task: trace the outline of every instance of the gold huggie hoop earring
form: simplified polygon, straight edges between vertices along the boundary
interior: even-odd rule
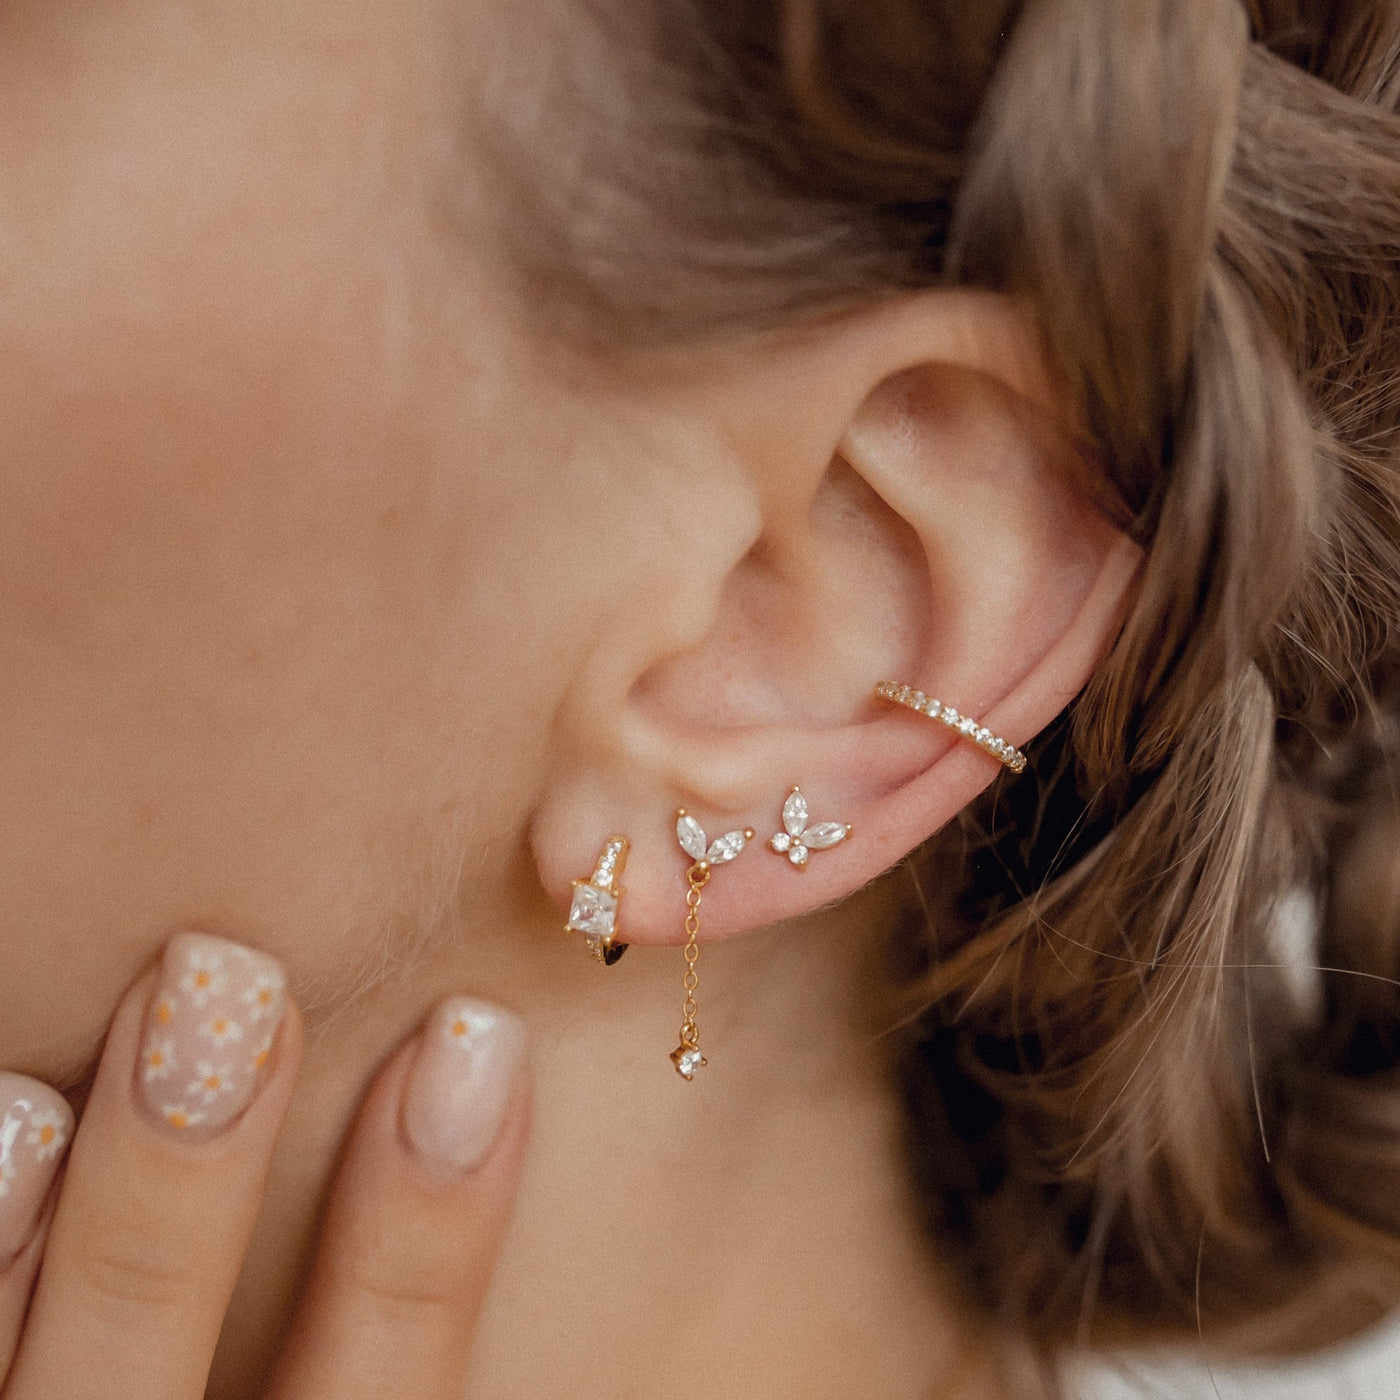
[[[676,811],[676,833],[681,849],[693,862],[686,874],[687,881],[685,930],[688,936],[684,951],[686,971],[683,981],[685,992],[680,1042],[670,1058],[678,1073],[687,1081],[692,1080],[697,1069],[708,1064],[699,1047],[695,995],[699,980],[695,968],[698,955],[699,910],[703,891],[709,882],[714,866],[734,859],[756,835],[752,829],[734,830],[710,843],[698,822],[682,808]]]
[[[1015,773],[1020,773],[1026,766],[1026,757],[1011,744],[997,737],[975,720],[961,715],[954,709],[914,688],[889,681],[880,681],[874,691],[876,697],[905,707],[942,723],[961,736],[970,740]]]
[[[770,849],[776,853],[787,856],[792,865],[800,871],[805,871],[810,852],[830,849],[853,836],[853,828],[849,823],[823,822],[808,825],[809,806],[799,787],[795,784],[783,804],[782,815],[784,830],[774,835],[767,843]]]
[[[608,840],[590,879],[573,881],[573,897],[565,933],[583,933],[588,949],[597,960],[609,966],[621,958],[629,945],[616,941],[619,903],[625,891],[617,883],[625,867],[630,844],[625,836],[615,835]]]

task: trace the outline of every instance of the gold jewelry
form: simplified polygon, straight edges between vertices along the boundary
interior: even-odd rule
[[[590,879],[573,881],[573,897],[565,933],[583,933],[588,949],[598,961],[610,966],[621,957],[629,945],[617,942],[618,907],[624,891],[617,883],[625,867],[630,844],[625,836],[616,835],[608,839]]]
[[[785,830],[776,834],[766,843],[774,853],[785,854],[798,871],[805,871],[810,852],[830,849],[853,835],[853,828],[850,824],[835,822],[821,822],[808,826],[809,810],[808,804],[799,787],[794,784],[783,805],[782,818]]]
[[[1015,773],[1020,773],[1026,766],[1026,757],[1011,744],[999,738],[973,719],[960,715],[955,709],[925,695],[922,691],[890,681],[881,681],[876,685],[874,693],[877,697],[900,705],[939,721],[961,736],[970,740]]]
[[[697,821],[682,808],[676,811],[676,833],[681,849],[693,862],[686,874],[687,881],[685,931],[689,937],[684,949],[686,971],[683,981],[685,992],[680,1042],[670,1058],[678,1073],[688,1081],[692,1080],[697,1069],[708,1064],[699,1047],[695,995],[699,980],[695,967],[698,955],[699,910],[703,891],[709,882],[714,866],[733,860],[756,835],[750,828],[732,831],[710,843]]]

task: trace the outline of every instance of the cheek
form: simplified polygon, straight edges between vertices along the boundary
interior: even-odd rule
[[[514,806],[532,788],[544,730],[540,664],[556,640],[526,576],[520,498],[482,482],[471,460],[443,464],[422,441],[363,411],[340,417],[341,396],[311,391],[304,379],[283,381],[300,395],[280,413],[268,398],[241,425],[225,399],[189,395],[178,418],[166,398],[128,385],[34,420],[11,412],[0,440],[0,956],[0,1063],[54,1028],[39,987],[58,991],[74,1029],[101,1025],[121,987],[167,933],[186,925],[260,942],[321,983],[358,964],[389,910],[411,919],[411,901],[469,798],[474,820],[500,833],[524,817]],[[180,381],[169,365],[148,371],[167,390]],[[306,431],[307,408],[322,409],[324,433]]]
[[[409,919],[435,861],[453,868],[463,817],[498,834],[524,821],[552,700],[544,688],[563,633],[532,555],[542,496],[532,472],[564,448],[525,433],[522,382],[485,307],[477,306],[470,347],[422,308],[444,300],[403,230],[316,222],[315,210],[289,211],[272,188],[263,202],[243,200],[203,236],[173,248],[155,238],[137,256],[121,228],[93,228],[81,259],[56,241],[48,278],[32,277],[8,299],[0,340],[0,1065],[49,1071],[88,1052],[122,988],[171,931],[191,926],[260,943],[321,984],[354,970],[390,918]]]

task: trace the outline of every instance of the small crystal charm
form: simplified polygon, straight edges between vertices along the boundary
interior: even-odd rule
[[[688,1081],[692,1081],[698,1068],[706,1066],[708,1062],[696,1046],[679,1045],[670,1057],[678,1073]]]
[[[808,827],[809,811],[808,802],[795,784],[784,803],[783,820],[785,830],[774,835],[768,842],[769,848],[779,854],[785,854],[796,869],[805,870],[810,852],[829,849],[853,835],[853,828],[848,824],[833,822],[820,822]]]
[[[594,957],[607,965],[615,963],[626,949],[626,944],[616,942],[619,903],[624,891],[616,884],[626,863],[629,844],[625,837],[613,836],[606,844],[591,879],[573,881],[573,896],[565,933],[582,933],[587,947]]]

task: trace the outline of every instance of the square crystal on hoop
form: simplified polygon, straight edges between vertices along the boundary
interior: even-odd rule
[[[595,950],[609,943],[616,927],[617,896],[592,884],[580,882],[575,884],[567,927],[584,935],[589,946]]]

